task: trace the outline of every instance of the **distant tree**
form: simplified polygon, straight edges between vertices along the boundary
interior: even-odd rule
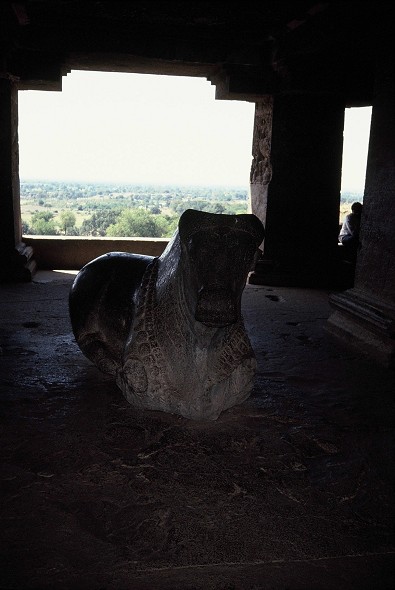
[[[169,231],[169,224],[166,218],[161,215],[153,215],[140,208],[141,209],[127,210],[123,210],[116,224],[110,226],[107,230],[107,235],[113,237],[137,237],[166,237]]]
[[[22,234],[25,235],[31,234],[31,229],[28,223],[22,219]]]
[[[167,232],[165,237],[171,237],[175,231],[178,227],[179,216],[175,215],[171,216],[166,215],[165,217],[167,222],[168,227]]]
[[[216,203],[214,207],[214,211],[213,212],[217,214],[223,214],[225,212],[225,208],[222,204],[218,203]]]
[[[52,212],[48,211],[44,211],[40,212],[36,212],[32,215],[31,222],[31,235],[54,235],[58,234],[56,225],[54,220],[54,216]]]
[[[248,211],[247,207],[247,203],[243,204],[231,205],[227,207],[226,206],[224,213],[230,215],[242,214],[246,214]]]
[[[37,221],[42,220],[47,222],[53,220],[54,216],[54,214],[50,211],[37,211],[33,213],[32,218],[32,224],[35,224]]]
[[[112,209],[110,210],[105,210],[94,212],[90,218],[83,221],[80,232],[80,235],[105,236],[107,228],[111,225],[116,223],[121,213],[122,209]]]
[[[155,205],[150,208],[150,213],[154,215],[157,215],[161,213],[161,210],[159,206]]]
[[[70,236],[78,236],[82,234],[80,234],[80,230],[78,227],[74,226],[75,227],[69,228],[67,230],[67,235]]]
[[[59,224],[61,229],[63,230],[65,235],[70,231],[73,230],[76,224],[76,218],[75,214],[71,211],[63,210],[65,211],[61,211]]]

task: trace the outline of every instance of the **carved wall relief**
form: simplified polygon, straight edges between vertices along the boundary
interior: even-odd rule
[[[252,149],[252,154],[253,158],[250,175],[251,210],[265,225],[266,219],[268,186],[271,180],[272,175],[271,156],[272,116],[273,100],[269,95],[264,102],[260,102],[256,104],[254,124],[254,129]]]

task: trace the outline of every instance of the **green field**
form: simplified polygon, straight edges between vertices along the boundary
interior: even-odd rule
[[[137,235],[146,235],[150,227],[158,227],[152,231],[171,235],[179,217],[185,209],[192,208],[217,213],[234,214],[247,213],[248,190],[244,188],[214,187],[192,187],[141,185],[129,185],[55,182],[37,182],[21,182],[21,210],[24,233],[33,235],[38,233],[76,235],[107,235],[107,227],[114,224],[114,219],[122,219],[123,223],[120,235],[134,235],[131,231],[142,231]],[[74,223],[66,228],[62,224],[62,217],[65,211],[74,213]],[[134,220],[139,219],[140,227],[135,223],[130,226],[125,220]],[[42,222],[45,217],[47,226]]]

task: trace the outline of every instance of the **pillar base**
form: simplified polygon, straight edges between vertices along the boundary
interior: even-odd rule
[[[0,277],[1,282],[30,282],[32,279],[37,269],[37,265],[33,255],[33,248],[23,243],[19,243],[8,255],[6,254],[3,258],[3,262]]]
[[[269,259],[263,258],[257,262],[253,272],[250,273],[248,281],[251,284],[260,285],[308,288],[339,289],[339,290],[348,289],[352,287],[354,283],[354,276],[355,266],[346,262],[334,258],[329,261],[315,263],[310,261],[310,264],[281,265]]]
[[[359,350],[386,367],[395,368],[395,308],[377,299],[370,297],[354,288],[343,293],[330,295],[329,302],[335,310],[327,321],[326,330],[329,334],[342,341],[345,346]]]

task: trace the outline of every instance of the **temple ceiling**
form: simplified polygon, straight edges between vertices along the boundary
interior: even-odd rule
[[[18,80],[21,88],[60,89],[62,76],[72,69],[87,69],[205,76],[217,86],[218,97],[258,100],[261,95],[292,92],[323,93],[340,93],[346,101],[369,102],[374,76],[375,48],[380,36],[380,23],[394,13],[391,3],[345,1],[341,2],[287,1],[244,2],[228,1],[128,1],[82,2],[78,0],[29,0],[25,2],[4,2],[0,4],[3,69]]]

